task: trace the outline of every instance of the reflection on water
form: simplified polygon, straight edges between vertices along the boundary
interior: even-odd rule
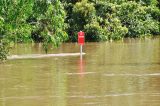
[[[86,43],[84,52],[86,53],[81,60],[80,56],[68,57],[56,57],[37,59],[8,60],[6,63],[0,64],[0,106],[159,106],[160,104],[160,38],[153,39],[142,40],[130,39],[125,39],[123,43],[121,41],[109,43],[110,42],[98,43]],[[40,44],[33,45],[27,44],[21,44],[16,46],[12,53],[13,54],[27,54],[44,53]],[[50,50],[49,53],[75,53],[79,51],[79,45],[72,43],[66,43],[59,48]]]
[[[84,66],[85,68],[85,61],[84,61],[82,56],[80,56],[79,63],[79,68],[78,73],[83,77],[85,73]]]

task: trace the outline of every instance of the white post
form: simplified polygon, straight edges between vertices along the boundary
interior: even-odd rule
[[[80,57],[82,60],[82,53],[83,45],[80,45]]]

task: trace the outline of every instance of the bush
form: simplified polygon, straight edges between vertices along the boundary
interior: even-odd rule
[[[7,56],[9,52],[9,41],[5,39],[2,40],[1,38],[0,43],[0,60],[2,61],[7,59]]]
[[[57,47],[60,43],[66,41],[68,37],[66,31],[65,33],[66,26],[65,21],[65,17],[66,15],[63,6],[59,0],[54,0],[50,1],[46,0],[11,0],[7,1],[5,0],[1,0],[0,3],[0,32],[1,48],[0,55],[2,56],[1,58],[2,60],[4,56],[5,58],[5,52],[7,55],[7,48],[5,42],[2,40],[7,39],[11,42],[19,43],[20,42],[26,42],[39,41],[43,43],[46,53],[48,49],[48,45],[52,43],[53,47]]]
[[[66,4],[65,4],[67,8],[67,13],[69,13],[67,20],[69,26],[68,28],[68,32],[70,35],[70,41],[77,41],[77,32],[81,30],[87,31],[86,32],[86,41],[97,41],[115,39],[113,40],[120,39],[121,39],[125,37],[143,37],[149,35],[159,35],[160,33],[159,28],[159,24],[160,10],[156,7],[157,5],[156,0],[152,1],[150,0],[146,1],[142,0],[140,3],[140,1],[120,0],[119,1],[115,0],[105,1],[107,0],[80,0],[82,1],[78,2],[67,1],[68,5]]]
[[[30,41],[31,37],[31,29],[32,29],[30,25],[28,24],[27,24],[26,20],[28,17],[32,12],[32,6],[31,1],[15,1],[11,0],[6,2],[3,0],[0,1],[0,6],[2,11],[0,11],[0,17],[4,19],[4,23],[3,27],[0,28],[3,29],[3,32],[0,32],[0,34],[6,35],[4,36],[6,37],[12,41],[17,42],[23,42]]]
[[[108,39],[105,40],[112,40],[110,39],[118,40],[123,38],[128,32],[128,28],[127,28],[121,24],[121,22],[117,16],[116,17],[117,7],[118,5],[111,3],[104,2],[100,2],[96,4],[96,8],[98,17],[97,19],[101,27],[105,30],[106,34],[107,37],[108,35]]]
[[[77,32],[81,30],[84,30],[85,25],[90,24],[95,17],[96,17],[96,13],[93,3],[88,3],[87,0],[83,0],[80,2],[78,2],[74,5],[73,10],[72,16],[70,18],[69,27],[70,37],[71,41],[77,41]]]
[[[42,11],[38,10],[35,8],[34,12],[31,19],[35,19],[36,21],[34,25],[33,23],[34,28],[35,28],[33,32],[32,38],[36,38],[35,41],[37,38],[42,41],[46,52],[47,52],[48,46],[50,43],[55,47],[59,46],[60,43],[66,41],[68,37],[67,33],[65,31],[66,25],[64,21],[65,21],[65,17],[66,15],[63,7],[60,1],[47,2],[41,1],[39,1],[35,3],[35,6],[39,8],[43,8]]]
[[[99,23],[95,21],[95,22],[90,23],[92,24],[87,24],[84,29],[85,33],[86,33],[85,36],[86,41],[101,41],[108,40],[107,32],[106,31],[108,30],[103,29],[99,24]]]
[[[159,22],[154,19],[156,18],[158,13],[155,12],[155,11],[151,13],[147,11],[151,11],[150,7],[143,6],[135,2],[125,2],[127,3],[122,3],[121,5],[117,7],[117,15],[120,19],[122,23],[122,25],[127,27],[128,28],[128,32],[127,36],[132,37],[143,37],[144,35],[159,34],[159,29],[158,31],[159,24],[158,26]],[[154,26],[156,27],[153,27]]]
[[[106,31],[107,29],[108,39],[111,40],[119,40],[123,38],[124,38],[124,36],[128,33],[128,29],[124,26],[123,27],[119,19],[117,18],[112,18],[112,16],[108,16],[111,18],[106,19],[105,22],[105,27],[104,27]]]
[[[1,40],[4,35],[4,27],[3,29],[4,24],[4,20],[1,16],[0,19],[0,38]]]
[[[104,2],[99,2],[95,5],[96,11],[97,16],[99,16],[103,18],[107,18],[106,15],[109,14],[114,14],[116,12],[116,8],[114,8],[118,5],[112,3]]]

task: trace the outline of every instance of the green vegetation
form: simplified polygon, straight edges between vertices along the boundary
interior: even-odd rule
[[[64,10],[63,6],[59,0],[50,0],[52,1],[46,0],[1,0],[0,3],[0,34],[1,46],[0,53],[3,54],[0,58],[1,60],[6,59],[7,52],[6,51],[9,45],[9,43],[16,43],[37,42],[42,42],[45,50],[47,52],[49,43],[50,44],[51,42],[55,48],[56,47],[62,42],[66,40],[67,40],[68,36],[66,32],[65,33],[66,24],[64,23],[66,14]],[[9,40],[8,46],[7,44],[1,39],[5,39]]]
[[[96,41],[117,40],[121,39],[125,37],[139,37],[141,38],[152,35],[153,36],[160,35],[160,8],[159,10],[160,2],[157,0],[0,0],[0,60],[6,59],[6,55],[8,54],[9,43],[41,42],[43,43],[44,49],[47,53],[49,43],[53,45],[53,47],[58,47],[59,44],[66,41],[70,41],[74,42],[77,41],[77,32],[81,30],[86,32],[86,41]]]
[[[5,39],[1,39],[0,42],[0,60],[6,60],[7,59],[7,55],[9,51],[8,42],[9,41]]]
[[[75,0],[77,1],[69,0],[60,0],[65,4],[64,6],[67,13],[67,17],[66,21],[69,25],[67,31],[69,35],[70,41],[76,41],[77,33],[80,29],[86,32],[86,40],[89,41],[95,41],[112,40],[117,40],[121,39],[125,37],[143,37],[153,35],[159,35],[160,33],[159,21],[160,13],[160,9],[158,8],[159,4],[158,0]]]

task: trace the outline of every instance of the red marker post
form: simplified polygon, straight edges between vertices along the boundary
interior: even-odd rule
[[[85,40],[85,35],[84,37],[85,33],[81,31],[79,32],[78,33],[78,43],[80,46],[80,54],[82,58],[82,51]]]

